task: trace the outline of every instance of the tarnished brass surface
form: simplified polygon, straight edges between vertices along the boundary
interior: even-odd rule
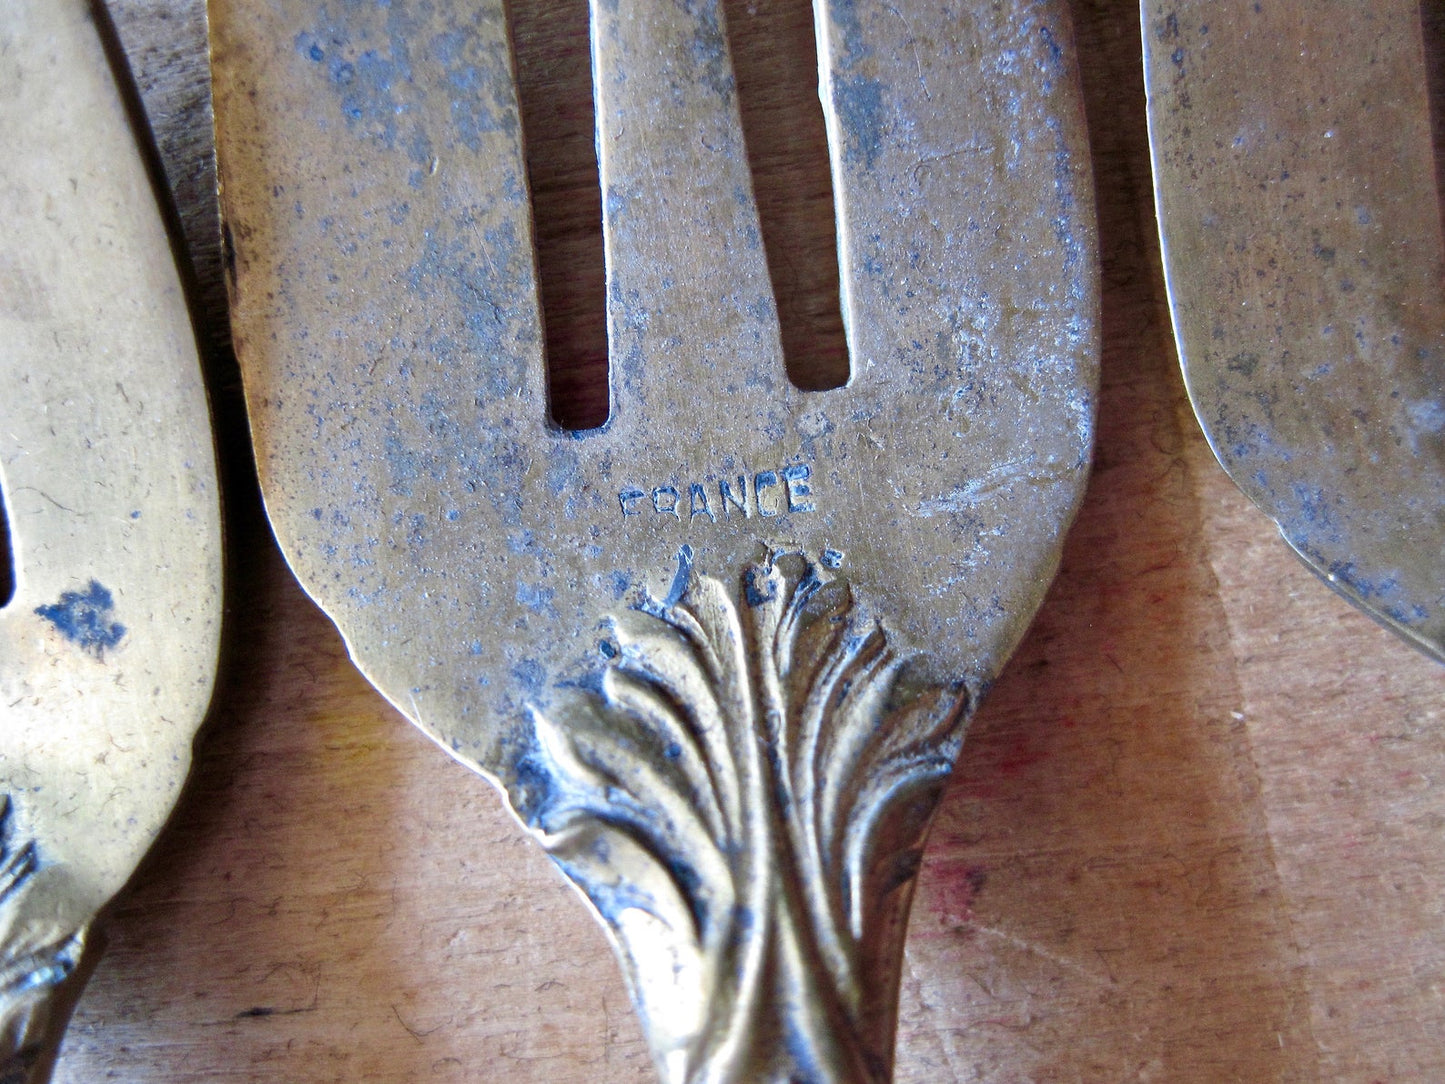
[[[167,818],[189,765],[191,742],[210,698],[218,645],[221,567],[219,506],[207,408],[189,317],[153,193],[85,0],[8,0],[0,12],[0,128],[6,150],[0,176],[0,361],[0,472],[13,552],[14,594],[0,613],[0,1080],[23,1081],[44,1073],[44,1048],[54,1040],[89,928],[97,913],[123,885]]]
[[[1150,129],[1165,269],[1180,355],[1193,405],[1219,460],[1244,492],[1276,520],[1285,539],[1332,587],[1438,660],[1445,658],[1445,267],[1418,2],[1403,0],[1343,5],[1314,0],[1290,4],[1145,1],[1142,6]]]
[[[598,3],[591,9],[607,268],[612,415],[603,428],[574,434],[549,423],[525,164],[502,4],[323,5],[216,0],[211,9],[223,209],[233,266],[233,319],[267,508],[294,570],[339,626],[360,669],[395,704],[456,758],[490,778],[592,905],[617,944],[660,1072],[668,1081],[886,1080],[891,1067],[899,952],[922,834],[969,714],[1026,628],[1053,574],[1089,466],[1098,339],[1096,249],[1084,127],[1063,4],[821,4],[817,11],[852,376],[846,388],[803,393],[786,379],[721,13],[717,3]]]

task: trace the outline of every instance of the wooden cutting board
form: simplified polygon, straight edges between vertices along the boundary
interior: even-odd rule
[[[1136,4],[1120,0],[1077,0],[1076,21],[1094,155],[1104,262],[1104,377],[1095,475],[1058,579],[1030,635],[976,721],[934,830],[913,915],[899,1031],[898,1081],[1438,1081],[1445,1073],[1445,673],[1319,586],[1215,465],[1185,401],[1165,308],[1149,178]],[[290,578],[265,528],[249,466],[233,360],[225,353],[199,15],[190,0],[112,0],[187,219],[214,352],[212,375],[228,481],[231,568],[229,646],[215,710],[174,823],[115,909],[104,954],[75,1013],[55,1079],[70,1084],[238,1080],[623,1082],[656,1079],[603,936],[483,782],[456,766],[380,700],[350,667],[336,633]],[[575,38],[542,45],[575,56]]]

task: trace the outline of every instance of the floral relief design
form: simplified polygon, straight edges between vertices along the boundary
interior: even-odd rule
[[[890,1075],[900,953],[922,841],[941,787],[957,756],[970,703],[962,685],[943,687],[918,682],[878,621],[860,612],[848,584],[799,554],[775,555],[742,570],[734,589],[694,570],[692,549],[683,546],[671,592],[614,617],[599,686],[530,713],[530,743],[510,799],[524,822],[594,906],[617,945],[661,1073],[670,1081],[885,1081]]]

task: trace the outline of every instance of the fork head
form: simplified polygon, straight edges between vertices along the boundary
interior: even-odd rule
[[[818,3],[816,17],[851,368],[846,387],[806,393],[787,381],[719,3],[595,0],[592,45],[605,240],[612,415],[601,429],[569,433],[549,422],[525,163],[502,3],[465,5],[212,4],[219,152],[237,334],[262,482],[278,537],[301,581],[338,624],[359,667],[393,703],[462,761],[490,778],[583,890],[617,940],[660,1067],[670,1079],[772,1078],[815,1058],[854,1079],[881,1079],[890,1063],[896,961],[918,842],[967,715],[1024,631],[1052,576],[1088,470],[1097,357],[1095,243],[1084,131],[1063,4]]]

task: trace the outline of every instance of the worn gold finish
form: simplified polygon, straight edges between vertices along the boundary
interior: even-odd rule
[[[0,127],[7,148],[0,176],[0,367],[0,470],[13,550],[14,594],[0,614],[0,1080],[37,1080],[76,981],[72,977],[95,915],[123,885],[165,821],[188,769],[191,742],[210,698],[218,645],[221,564],[218,498],[207,408],[189,318],[166,233],[85,0],[8,0],[0,12]]]
[[[1142,5],[1150,125],[1164,261],[1179,350],[1194,407],[1221,463],[1247,495],[1274,518],[1286,540],[1332,587],[1426,652],[1445,662],[1445,266],[1417,0],[1338,5],[1317,0],[1288,4],[1147,1]]]
[[[820,3],[817,16],[852,378],[843,389],[801,392],[786,379],[721,12],[716,3],[597,2],[591,12],[607,269],[612,416],[603,428],[573,434],[549,424],[523,147],[502,3],[331,5],[215,0],[211,16],[223,206],[234,268],[233,315],[263,487],[278,537],[301,581],[340,626],[357,664],[388,698],[454,756],[492,780],[593,906],[618,945],[661,1074],[670,1081],[883,1080],[890,1076],[899,953],[920,841],[969,714],[1026,628],[1051,579],[1088,470],[1097,366],[1096,252],[1084,130],[1063,4]]]
[[[898,960],[922,838],[939,788],[954,764],[971,698],[966,688],[917,685],[907,673],[916,655],[895,653],[880,622],[858,614],[847,585],[798,555],[770,555],[728,584],[694,573],[687,547],[666,601],[650,600],[615,617],[601,651],[610,661],[595,692],[557,695],[550,709],[532,708],[533,747],[508,790],[513,807],[592,903],[613,934],[655,1049],[664,1055],[669,1079],[792,1079],[808,1062],[830,1065],[835,1079],[878,1080],[890,1062]]]

